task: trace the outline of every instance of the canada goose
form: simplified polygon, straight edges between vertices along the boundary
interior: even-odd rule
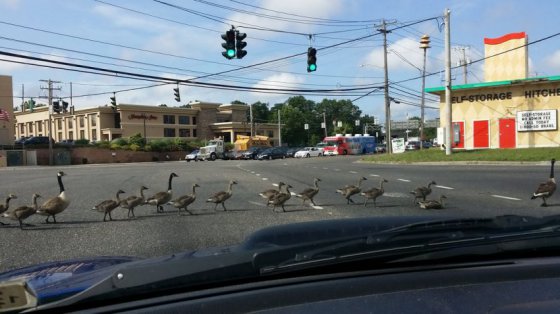
[[[280,193],[282,188],[285,184],[284,182],[279,182],[278,185],[278,189],[269,189],[259,193],[260,196],[267,200],[267,204],[269,200],[274,196]]]
[[[543,202],[541,206],[545,207],[547,206],[546,199],[549,198],[553,194],[556,189],[556,184],[554,176],[554,165],[555,161],[554,157],[551,161],[550,177],[547,181],[540,184],[539,185],[537,189],[533,194],[531,198],[532,199],[538,198],[542,198]]]
[[[103,220],[105,223],[106,219],[107,215],[108,215],[110,220],[112,220],[111,213],[114,209],[118,207],[121,203],[120,194],[125,193],[123,190],[118,190],[116,194],[116,199],[106,200],[101,202],[93,207],[92,210],[96,210],[104,213],[104,217]]]
[[[174,173],[171,173],[169,177],[168,184],[168,190],[164,192],[159,192],[155,194],[151,197],[146,200],[147,205],[148,204],[154,205],[156,206],[156,210],[158,213],[163,212],[163,206],[161,205],[165,204],[171,200],[172,196],[172,180],[174,177],[178,177],[178,175]]]
[[[269,200],[267,205],[273,205],[273,211],[275,211],[276,206],[281,206],[283,211],[285,212],[284,203],[291,198],[291,192],[288,190],[293,187],[292,186],[288,184],[284,184],[285,192],[281,192],[274,196]]]
[[[168,204],[170,204],[178,209],[180,214],[181,207],[182,208],[184,208],[186,212],[187,212],[192,215],[192,212],[191,212],[187,209],[188,205],[192,204],[196,199],[195,189],[200,186],[196,183],[192,185],[192,194],[189,195],[189,194],[181,196],[169,202]]]
[[[347,200],[347,204],[354,203],[354,201],[350,198],[354,195],[361,192],[361,184],[363,180],[368,180],[364,177],[361,177],[358,181],[358,185],[348,185],[342,188],[336,190],[336,192],[342,194]]]
[[[67,175],[63,171],[57,172],[57,178],[60,191],[59,195],[55,197],[49,199],[40,206],[36,213],[40,215],[47,216],[45,222],[50,223],[49,219],[52,215],[54,223],[56,223],[56,215],[60,213],[66,209],[70,203],[70,201],[65,192],[64,186],[62,182],[62,176]]]
[[[447,198],[445,195],[441,195],[439,201],[437,200],[429,200],[419,201],[418,203],[420,206],[420,208],[427,209],[443,209],[444,207],[444,199],[448,199]]]
[[[30,206],[21,206],[16,208],[12,211],[4,214],[4,218],[5,217],[15,220],[18,220],[19,222],[20,229],[24,230],[23,229],[23,221],[32,215],[35,214],[38,209],[37,200],[37,199],[41,196],[37,194],[33,194],[32,199],[32,205]],[[25,224],[28,225],[30,224]]]
[[[298,197],[302,199],[302,200],[304,204],[306,200],[308,200],[312,203],[310,204],[316,205],[314,202],[313,197],[318,194],[319,190],[318,182],[322,181],[318,178],[314,178],[314,187],[312,188],[307,188],[300,193],[295,196]]]
[[[426,188],[426,186],[423,186],[419,187],[412,191],[410,193],[414,195],[414,198],[413,203],[416,203],[416,200],[420,198],[425,201],[427,196],[432,192],[431,186],[433,185],[437,185],[438,184],[434,181],[431,181]]]
[[[0,204],[0,215],[7,211],[9,208],[9,203],[11,199],[17,199],[17,196],[13,194],[9,194],[5,200],[5,204]],[[6,224],[0,221],[0,225],[6,225]]]
[[[134,195],[128,197],[120,202],[120,207],[127,209],[128,209],[128,212],[127,217],[130,218],[135,218],[134,211],[135,207],[142,205],[145,203],[145,197],[143,191],[148,189],[147,187],[143,186],[141,186],[140,191],[140,196]]]
[[[384,189],[383,184],[388,182],[389,181],[385,179],[381,179],[380,182],[380,186],[379,188],[375,188],[375,187],[365,191],[361,192],[361,195],[365,197],[364,207],[365,207],[369,199],[373,199],[374,207],[376,207],[376,198],[384,194]]]
[[[225,212],[227,210],[224,204],[226,200],[230,198],[232,195],[232,186],[233,184],[237,184],[237,182],[233,180],[232,179],[229,183],[228,189],[225,191],[221,191],[216,193],[205,201],[207,202],[211,202],[215,203],[214,211],[215,210],[216,210],[218,204],[222,204]]]

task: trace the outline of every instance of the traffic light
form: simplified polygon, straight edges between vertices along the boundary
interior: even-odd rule
[[[222,47],[227,51],[222,52],[222,54],[225,58],[230,59],[234,58],[236,53],[235,50],[235,31],[232,29],[221,35],[222,39],[226,42],[222,43]]]
[[[178,102],[180,102],[181,101],[180,96],[180,94],[179,87],[173,89],[174,91],[175,100]]]
[[[115,94],[111,97],[110,98],[111,102],[111,106],[114,108],[118,107],[117,106],[116,100],[116,96]]]
[[[247,36],[247,34],[245,33],[239,33],[237,30],[236,32],[236,55],[238,59],[242,59],[247,53],[247,51],[242,49],[247,46],[247,43],[243,41]]]
[[[61,105],[59,101],[53,101],[52,106],[52,108],[53,112],[58,113],[62,112],[61,111]]]
[[[317,61],[316,54],[316,49],[312,47],[310,47],[308,48],[307,59],[307,72],[311,72],[316,71],[317,67],[316,62]]]
[[[62,101],[62,111],[63,113],[67,113],[68,111],[68,109],[69,103],[65,101]]]

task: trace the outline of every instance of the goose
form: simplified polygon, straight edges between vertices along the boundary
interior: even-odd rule
[[[376,198],[384,194],[384,189],[383,184],[388,182],[388,180],[384,179],[384,178],[380,180],[380,187],[378,188],[372,188],[369,190],[364,191],[360,193],[361,195],[365,197],[364,207],[365,207],[369,199],[373,199],[374,207],[376,207]]]
[[[285,184],[284,182],[279,182],[278,185],[278,189],[269,189],[259,193],[260,196],[267,200],[267,202],[274,196],[281,192],[282,186],[286,185]]]
[[[63,171],[57,172],[57,178],[60,191],[59,195],[55,197],[49,199],[42,204],[39,208],[36,213],[40,215],[47,216],[45,222],[50,223],[49,219],[52,215],[54,223],[56,223],[56,215],[60,213],[66,209],[70,203],[70,201],[65,192],[64,186],[62,182],[62,176],[67,175]]]
[[[413,203],[416,203],[416,200],[420,198],[425,201],[427,196],[432,192],[431,186],[433,185],[437,185],[438,184],[434,181],[432,181],[426,186],[428,187],[424,186],[419,187],[412,191],[410,193],[414,195],[414,198]]]
[[[121,201],[120,196],[120,194],[125,193],[123,190],[118,190],[116,194],[116,199],[106,200],[101,202],[93,207],[92,210],[96,210],[104,213],[104,216],[103,221],[105,222],[106,220],[107,214],[112,222],[111,212],[120,205]]]
[[[178,175],[174,173],[171,173],[169,177],[168,184],[168,189],[167,191],[159,192],[155,194],[151,197],[146,200],[147,205],[148,204],[155,205],[156,207],[156,211],[159,213],[163,212],[163,207],[162,205],[167,203],[171,200],[172,196],[172,180],[174,177],[178,177]]]
[[[5,200],[5,204],[0,204],[0,215],[7,211],[9,208],[9,203],[11,199],[17,199],[17,196],[14,194],[9,194]],[[6,224],[0,221],[0,225],[6,225]]]
[[[228,189],[225,191],[221,191],[216,193],[206,200],[206,202],[210,202],[215,203],[214,211],[215,210],[216,210],[218,204],[222,204],[225,212],[227,210],[224,204],[226,200],[230,198],[232,195],[232,186],[238,183],[232,179],[229,183]]]
[[[544,207],[548,206],[546,202],[546,199],[550,197],[555,192],[556,188],[556,184],[554,176],[554,167],[555,161],[554,157],[551,161],[550,177],[549,178],[546,182],[541,183],[533,194],[531,198],[532,199],[538,198],[542,198],[543,202],[543,203],[540,205]]]
[[[295,195],[297,196],[295,197],[301,198],[304,204],[306,200],[310,201],[312,205],[316,205],[314,202],[313,197],[318,194],[319,190],[318,182],[322,181],[318,178],[314,178],[314,187],[310,188],[307,188],[300,193]]]
[[[23,221],[32,215],[35,214],[38,209],[37,200],[37,198],[41,197],[41,196],[37,194],[33,194],[32,199],[32,205],[30,206],[21,206],[16,208],[12,211],[8,213],[4,213],[4,217],[10,218],[10,219],[19,221],[19,226],[22,231],[23,229]],[[31,225],[27,224],[25,224],[29,226]]]
[[[141,186],[140,191],[140,196],[134,195],[128,197],[120,202],[120,207],[127,209],[128,209],[128,212],[127,217],[130,218],[135,218],[134,211],[135,207],[142,205],[145,203],[145,197],[143,191],[148,189],[147,187],[143,186]]]
[[[273,205],[273,211],[275,211],[276,206],[281,206],[283,211],[285,212],[284,203],[291,198],[291,192],[288,190],[293,187],[292,186],[288,184],[284,184],[285,190],[285,192],[281,192],[274,196],[269,200],[267,205]]]
[[[181,207],[182,208],[184,208],[186,212],[187,212],[192,215],[192,212],[187,209],[188,205],[192,204],[196,199],[195,189],[200,186],[196,183],[192,185],[192,194],[189,195],[189,194],[181,196],[173,200],[168,203],[178,209],[180,214]]]
[[[443,209],[444,207],[444,199],[448,199],[447,198],[445,195],[441,195],[439,201],[437,200],[427,200],[419,201],[418,203],[420,206],[420,208],[427,209]]]
[[[354,203],[354,201],[350,198],[354,195],[361,192],[361,184],[363,180],[368,180],[364,177],[361,177],[358,181],[358,185],[348,185],[342,188],[336,190],[336,192],[342,194],[347,200],[347,204]]]

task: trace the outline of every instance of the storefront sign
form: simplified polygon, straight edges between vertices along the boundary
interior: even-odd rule
[[[517,112],[517,131],[534,131],[553,130],[557,130],[557,110],[537,110],[533,111],[523,111]]]
[[[392,152],[395,153],[404,153],[405,151],[405,143],[404,138],[395,138],[397,139],[392,139]]]
[[[157,120],[157,117],[153,115],[139,114],[131,114],[127,117],[131,120],[136,119],[144,120],[142,119],[149,120]]]

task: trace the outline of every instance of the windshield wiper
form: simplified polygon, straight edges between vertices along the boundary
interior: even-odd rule
[[[385,230],[361,236],[333,241],[323,241],[306,245],[306,250],[302,246],[255,254],[254,265],[259,268],[261,274],[273,274],[363,259],[373,259],[384,262],[400,260],[421,254],[453,250],[462,248],[461,254],[486,254],[505,251],[504,243],[521,240],[536,239],[560,236],[560,216],[554,216],[543,218],[538,218],[527,216],[508,215],[494,218],[446,220],[415,223]],[[519,250],[524,248],[525,242],[519,245],[507,247],[507,250]],[[559,246],[559,243],[552,242],[544,245]],[[285,258],[280,262],[276,262],[280,256]],[[475,248],[466,252],[464,248]],[[493,249],[488,250],[490,245],[494,245]],[[447,252],[446,257],[454,253]]]

